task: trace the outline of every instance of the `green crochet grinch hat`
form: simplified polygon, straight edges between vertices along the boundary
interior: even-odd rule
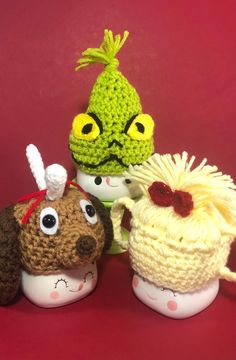
[[[79,59],[76,71],[93,63],[100,63],[105,65],[103,72],[99,75],[93,88],[90,96],[89,103],[86,113],[79,114],[74,118],[69,140],[69,147],[72,153],[73,159],[81,170],[87,173],[95,175],[118,175],[123,173],[130,165],[140,164],[150,156],[154,150],[153,139],[153,131],[154,123],[150,115],[142,113],[142,109],[139,97],[135,89],[122,74],[118,69],[119,62],[116,56],[128,37],[128,31],[124,32],[123,38],[119,35],[113,36],[112,31],[105,30],[103,42],[99,48],[89,48],[82,53],[83,58]]]

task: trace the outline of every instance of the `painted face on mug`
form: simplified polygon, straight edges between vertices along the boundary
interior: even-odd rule
[[[98,198],[103,201],[113,201],[123,196],[128,196],[132,198],[136,197],[140,195],[140,191],[138,187],[137,182],[129,179],[121,175],[119,176],[104,176],[100,175],[96,176],[85,173],[78,169],[77,172],[77,182],[86,192],[90,193]]]
[[[86,266],[71,270],[66,270],[58,274],[44,275],[33,275],[23,271],[22,274],[22,289],[25,295],[30,301],[39,306],[49,308],[61,306],[77,301],[88,295],[95,288],[97,281],[97,270],[96,263],[94,263]]]
[[[171,318],[180,319],[186,318],[194,315],[198,313],[210,305],[215,298],[218,292],[219,286],[219,280],[215,280],[202,289],[198,291],[190,293],[182,293],[176,292],[172,290],[157,286],[153,283],[141,277],[137,273],[133,277],[132,285],[135,295],[145,304],[156,311]]]

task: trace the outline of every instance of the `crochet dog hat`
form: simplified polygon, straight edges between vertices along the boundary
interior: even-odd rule
[[[129,167],[128,176],[138,181],[142,190],[143,195],[141,199],[136,202],[128,198],[120,198],[114,203],[111,213],[113,223],[115,239],[121,246],[129,249],[131,264],[134,270],[141,276],[161,287],[172,289],[179,292],[192,292],[201,288],[212,280],[219,278],[236,281],[236,273],[230,271],[226,265],[231,245],[236,234],[236,188],[230,176],[224,175],[214,166],[206,165],[206,158],[195,169],[191,169],[195,158],[191,157],[188,161],[188,156],[185,151],[182,155],[178,154],[172,156],[168,154],[162,156],[154,153],[142,166]],[[120,233],[120,224],[123,206],[127,207],[132,213],[130,238],[128,243],[123,242]]]
[[[113,37],[113,33],[105,29],[104,40],[99,48],[89,48],[83,52],[83,58],[79,59],[77,70],[95,63],[100,63],[104,65],[105,69],[98,77],[90,95],[89,104],[86,113],[79,114],[74,118],[69,140],[69,147],[72,153],[72,157],[80,169],[86,173],[97,175],[118,175],[123,173],[127,169],[130,164],[140,164],[150,156],[153,152],[153,131],[154,123],[150,115],[142,113],[142,109],[139,97],[135,89],[122,74],[118,69],[119,62],[116,56],[128,37],[128,31],[124,32],[123,38],[119,35]]]
[[[0,211],[0,305],[7,304],[13,300],[17,293],[21,282],[21,269],[32,275],[45,275],[56,274],[69,269],[76,269],[81,266],[87,266],[99,258],[103,250],[110,246],[113,235],[112,224],[108,212],[99,200],[86,192],[76,184],[72,183],[77,188],[71,188],[67,180],[67,172],[63,167],[57,164],[50,165],[45,170],[40,153],[34,145],[28,145],[27,150],[27,155],[32,172],[40,190],[21,199],[18,203],[10,206]]]

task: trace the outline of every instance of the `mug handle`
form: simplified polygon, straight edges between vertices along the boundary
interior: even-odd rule
[[[220,274],[220,278],[224,279],[228,281],[236,281],[236,272],[232,272],[227,266],[221,268],[219,274]]]
[[[129,246],[129,243],[123,239],[121,229],[121,223],[123,216],[123,208],[125,207],[130,211],[132,212],[132,209],[135,203],[135,201],[128,197],[123,197],[121,198],[116,200],[113,204],[111,210],[111,218],[113,225],[114,236],[114,240],[123,248],[127,250]]]

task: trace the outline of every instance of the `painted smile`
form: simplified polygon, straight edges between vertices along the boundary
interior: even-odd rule
[[[119,185],[112,185],[111,183],[111,179],[109,176],[105,178],[107,179],[105,180],[107,185],[110,187],[117,188],[115,187],[119,187]]]
[[[81,291],[83,287],[83,283],[79,283],[81,284],[79,285],[78,289],[74,290],[68,290],[71,292],[77,292]]]
[[[146,294],[147,296],[150,300],[155,301],[158,299],[154,297],[153,297],[147,293]]]

